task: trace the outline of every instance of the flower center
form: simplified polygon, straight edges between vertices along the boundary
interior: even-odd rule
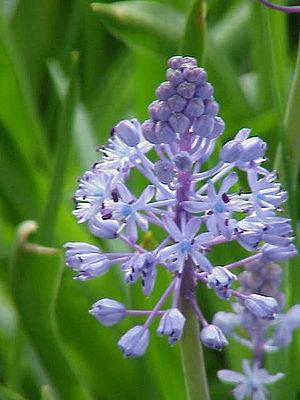
[[[185,240],[180,243],[180,249],[182,253],[190,253],[192,249],[192,246],[190,242],[186,240]]]
[[[126,204],[122,206],[121,213],[124,217],[127,217],[132,214],[133,210],[132,206],[128,204]]]
[[[226,211],[225,205],[223,201],[221,200],[217,200],[214,206],[214,211],[217,213],[222,213]]]

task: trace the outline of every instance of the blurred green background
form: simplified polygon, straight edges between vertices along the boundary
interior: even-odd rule
[[[1,217],[0,260],[0,400],[7,400],[107,400],[139,399],[144,400],[182,400],[186,398],[178,344],[172,348],[153,331],[149,349],[143,358],[136,360],[124,360],[116,345],[118,338],[134,322],[128,320],[110,329],[101,326],[88,313],[89,306],[101,297],[112,297],[132,307],[152,307],[169,278],[161,271],[151,299],[144,299],[139,286],[126,288],[118,269],[113,269],[105,276],[90,282],[72,281],[72,273],[63,266],[62,251],[46,251],[34,245],[23,244],[29,224],[16,228],[25,220],[36,220],[40,228],[30,238],[31,242],[60,249],[66,241],[87,241],[97,243],[84,226],[78,226],[72,215],[72,195],[76,187],[76,177],[82,174],[98,156],[95,151],[97,146],[105,143],[113,125],[123,118],[136,116],[143,121],[147,116],[147,105],[153,100],[156,86],[164,80],[167,58],[181,51],[197,57],[200,64],[206,67],[227,127],[221,141],[228,141],[241,127],[248,127],[268,142],[268,166],[276,165],[290,194],[289,208],[296,230],[299,200],[297,180],[300,156],[300,62],[296,65],[300,18],[295,15],[287,15],[269,10],[251,0],[168,0],[153,2],[108,2],[92,12],[89,0],[0,0],[0,213]],[[300,339],[295,337],[292,348],[269,358],[270,371],[284,371],[288,377],[274,387],[271,399],[300,399],[300,387],[297,377],[300,373]],[[205,350],[207,370],[213,399],[230,399],[229,387],[217,382],[216,371],[221,368],[240,369],[240,359],[251,355],[244,349],[233,343],[222,353]],[[284,287],[288,305],[300,301],[300,264],[294,259],[285,269]],[[203,300],[206,316],[211,317],[217,310],[230,308],[206,290]],[[239,250],[233,247],[230,254],[215,255],[216,262],[239,256]],[[103,249],[116,248],[114,243],[101,243]],[[143,184],[135,178],[135,188]],[[292,2],[276,1],[281,4],[296,4]]]

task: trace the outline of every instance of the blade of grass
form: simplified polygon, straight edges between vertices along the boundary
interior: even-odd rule
[[[181,14],[171,7],[165,4],[158,3],[147,1],[123,1],[109,4],[97,3],[92,3],[92,8],[97,14],[102,22],[112,34],[121,39],[131,46],[154,52],[165,56],[169,56],[176,53],[183,25],[183,19]]]
[[[18,227],[15,251],[12,260],[12,285],[15,302],[23,327],[39,357],[54,387],[61,399],[84,400],[91,399],[83,386],[66,358],[62,344],[58,334],[54,314],[57,293],[60,284],[62,269],[62,261],[61,254],[57,249],[43,247],[39,245],[28,242],[28,237],[38,228],[33,221],[26,221]]]
[[[85,168],[91,164],[95,160],[97,144],[95,139],[96,135],[94,131],[88,114],[85,107],[80,101],[75,105],[74,128],[72,131],[78,159],[80,159],[82,167]],[[53,60],[48,63],[50,75],[54,85],[55,89],[60,101],[62,104],[68,89],[68,82],[63,70],[57,61]]]
[[[0,102],[0,118],[3,124],[16,142],[20,143],[22,147],[24,155],[28,160],[32,160],[40,166],[47,168],[48,164],[48,157],[44,134],[43,130],[34,105],[32,94],[24,66],[23,61],[15,48],[11,33],[0,12],[0,71],[1,69],[0,80],[1,93]]]
[[[52,244],[57,220],[58,212],[63,192],[63,185],[68,163],[68,158],[70,154],[72,132],[74,120],[74,112],[76,101],[77,89],[76,91],[78,53],[73,53],[73,67],[69,87],[66,94],[60,118],[58,130],[58,134],[56,146],[56,153],[52,177],[50,183],[48,196],[41,222],[41,226],[39,234],[39,242],[43,243]]]
[[[198,61],[203,63],[205,55],[206,26],[206,0],[193,0],[189,8],[188,13],[185,24],[183,33],[180,41],[179,48],[179,53],[190,55],[196,57]]]

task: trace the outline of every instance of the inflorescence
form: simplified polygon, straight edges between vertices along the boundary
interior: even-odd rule
[[[119,265],[124,274],[125,282],[131,284],[140,280],[144,294],[149,297],[154,287],[158,268],[163,268],[170,272],[171,281],[153,310],[127,310],[125,306],[116,300],[105,298],[95,302],[90,311],[103,325],[110,326],[129,316],[146,316],[144,324],[135,326],[122,336],[118,344],[125,356],[136,357],[143,355],[149,343],[149,327],[156,317],[160,318],[156,333],[167,336],[171,346],[180,339],[184,330],[185,318],[179,306],[182,296],[190,302],[201,325],[200,341],[209,348],[221,350],[228,344],[228,336],[254,350],[253,369],[247,360],[242,361],[245,375],[231,371],[220,371],[219,376],[222,380],[239,384],[234,392],[238,400],[257,392],[265,393],[264,385],[281,378],[281,373],[271,377],[263,368],[264,351],[274,351],[290,343],[293,330],[300,325],[298,305],[282,315],[283,296],[279,291],[281,268],[275,263],[287,260],[296,255],[290,220],[277,215],[282,203],[287,199],[287,194],[277,181],[277,171],[270,172],[262,165],[265,160],[266,143],[258,137],[250,137],[250,129],[242,129],[219,150],[215,143],[225,129],[224,121],[218,116],[219,106],[214,97],[213,87],[207,80],[207,72],[198,66],[195,58],[175,56],[168,60],[167,80],[156,89],[156,100],[149,105],[149,119],[140,124],[136,119],[120,121],[113,129],[107,146],[99,149],[103,157],[79,179],[79,186],[74,196],[75,206],[74,214],[80,223],[86,223],[92,234],[100,238],[117,239],[125,243],[130,250],[121,253],[104,253],[96,246],[79,242],[66,243],[66,264],[76,272],[76,279],[84,281],[104,274],[114,265]],[[232,302],[233,313],[218,312],[212,323],[208,322],[198,304],[195,291],[198,283],[213,289],[219,298]],[[218,245],[235,241],[251,255],[226,265],[212,265],[209,252]],[[148,251],[141,244],[142,235],[155,225],[164,233],[164,238],[156,248]],[[126,183],[134,168],[150,182],[137,196],[129,190]],[[218,152],[219,161],[211,168],[208,161],[213,152]],[[244,189],[239,177],[245,174],[248,182]],[[162,307],[171,295],[172,301],[169,310]],[[246,270],[238,276],[236,272],[241,266]],[[249,334],[244,338],[239,330]]]

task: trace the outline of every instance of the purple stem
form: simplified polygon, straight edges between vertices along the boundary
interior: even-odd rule
[[[149,316],[144,325],[144,328],[147,329],[157,314],[157,313],[160,309],[172,291],[174,287],[175,283],[175,280],[173,280],[164,293],[154,308],[151,312]]]
[[[201,323],[203,327],[207,326],[208,324],[208,323],[203,314],[201,310],[198,305],[198,304],[194,295],[193,294],[190,298],[190,302],[194,310],[197,317]]]
[[[240,260],[230,264],[224,265],[226,266],[220,267],[222,268],[230,270],[241,266],[244,265],[250,264],[255,261],[258,261],[262,256],[263,255],[259,253]],[[202,272],[200,273],[194,273],[198,280],[199,279],[208,275],[208,273],[206,272]]]
[[[146,250],[137,244],[136,243],[132,243],[127,237],[122,234],[118,234],[120,235],[118,237],[131,247],[135,250],[139,251],[137,252],[147,253],[147,250]]]
[[[260,253],[253,255],[235,262],[227,265],[222,268],[230,269],[233,269],[242,265],[246,265],[259,260],[262,256],[262,254]]]
[[[300,6],[286,6],[275,4],[272,3],[266,0],[257,0],[261,3],[267,7],[268,7],[275,10],[282,11],[288,13],[300,13]]]
[[[152,312],[152,310],[126,310],[126,314],[130,316],[147,316],[151,314]],[[166,310],[161,310],[156,313],[156,316],[163,316],[165,314]]]
[[[180,291],[182,279],[182,275],[177,275],[175,279],[175,284],[173,293],[172,308],[177,308],[178,306],[180,294]]]

